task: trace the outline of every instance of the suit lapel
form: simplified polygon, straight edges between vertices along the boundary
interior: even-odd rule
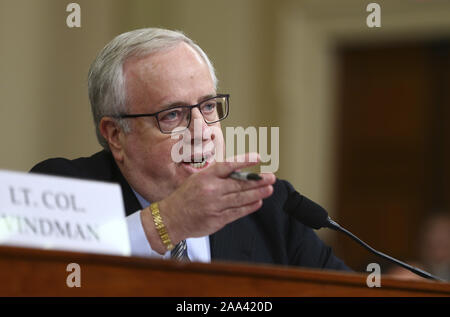
[[[133,192],[130,186],[121,173],[114,161],[112,158],[113,170],[113,178],[115,182],[119,183],[120,187],[121,187],[126,215],[128,216],[137,211],[142,209],[142,207],[138,200],[136,196]]]

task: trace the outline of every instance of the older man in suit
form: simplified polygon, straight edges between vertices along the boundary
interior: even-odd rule
[[[173,257],[199,261],[223,260],[281,264],[344,270],[348,269],[316,235],[311,229],[292,219],[282,210],[287,198],[295,190],[288,182],[279,180],[271,173],[261,174],[261,180],[243,181],[228,178],[232,172],[258,163],[258,154],[246,154],[244,158],[224,161],[224,139],[219,125],[229,112],[229,96],[216,93],[217,81],[212,64],[201,48],[180,32],[150,28],[120,34],[103,49],[92,64],[89,74],[89,94],[98,139],[104,150],[90,157],[73,160],[51,159],[40,163],[31,170],[36,172],[115,182],[121,185],[127,216],[133,255],[168,258]],[[174,160],[174,148],[180,141],[183,145],[183,160]],[[184,135],[180,140],[173,135]]]

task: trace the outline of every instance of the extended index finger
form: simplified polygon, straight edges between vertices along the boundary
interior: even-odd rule
[[[258,153],[253,152],[249,153],[238,155],[226,160],[225,162],[215,162],[214,166],[210,166],[214,169],[214,174],[220,177],[225,178],[229,176],[232,172],[240,169],[256,165],[260,163],[260,157]]]

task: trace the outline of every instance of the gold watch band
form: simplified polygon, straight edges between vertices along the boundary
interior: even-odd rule
[[[152,215],[155,226],[160,237],[163,243],[168,251],[171,251],[174,247],[168,234],[166,226],[165,226],[161,216],[158,203],[152,203],[150,206],[150,210]]]

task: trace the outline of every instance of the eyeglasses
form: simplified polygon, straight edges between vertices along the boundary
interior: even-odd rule
[[[180,133],[189,127],[192,115],[191,114],[193,108],[198,108],[202,115],[204,120],[208,124],[212,124],[220,121],[224,119],[228,116],[229,108],[229,94],[221,94],[205,100],[195,105],[175,106],[150,114],[124,114],[115,116],[119,118],[129,118],[148,117],[152,116],[156,118],[160,131],[165,134],[169,134],[175,131]]]

